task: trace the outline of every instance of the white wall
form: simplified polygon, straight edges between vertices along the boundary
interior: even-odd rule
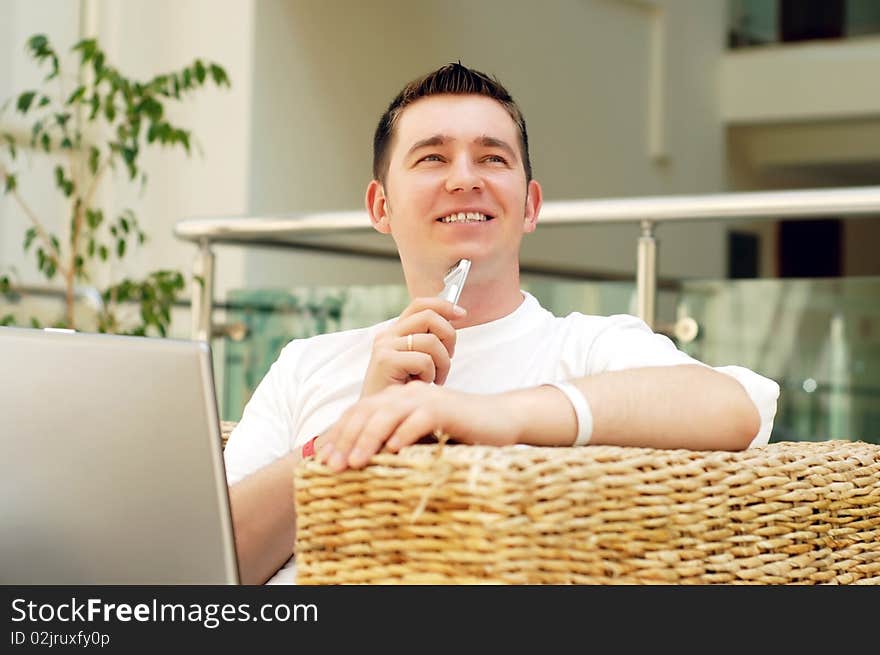
[[[0,6],[0,104],[27,90],[38,88],[49,68],[40,69],[25,53],[25,44],[30,37],[38,33],[46,34],[57,49],[66,51],[78,40],[79,3],[62,0],[5,0]],[[67,210],[60,194],[56,192],[52,180],[53,163],[22,148],[16,161],[11,163],[5,153],[0,154],[0,159],[9,169],[17,174],[19,192],[31,210],[52,230],[63,224],[63,217]],[[14,268],[21,280],[28,283],[44,283],[45,279],[38,275],[32,252],[26,256],[22,251],[23,234],[31,225],[22,209],[10,197],[0,192],[0,274]],[[30,121],[24,120],[15,112],[13,101],[0,118],[0,132],[9,132],[21,139],[30,139]],[[0,182],[0,191],[6,186]]]

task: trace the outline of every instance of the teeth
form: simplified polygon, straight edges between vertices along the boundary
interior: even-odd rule
[[[441,222],[448,223],[471,222],[484,222],[487,220],[487,216],[481,213],[473,212],[457,212],[459,213],[454,213],[441,219]]]

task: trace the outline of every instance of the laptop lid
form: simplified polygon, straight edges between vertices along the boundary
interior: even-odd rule
[[[203,342],[0,327],[0,529],[3,543],[0,553],[0,584],[238,584],[238,576],[209,346]]]

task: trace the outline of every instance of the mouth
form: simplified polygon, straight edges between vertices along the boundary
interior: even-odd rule
[[[436,219],[437,222],[449,224],[453,223],[457,224],[474,223],[484,223],[493,220],[493,216],[477,212],[457,212]]]

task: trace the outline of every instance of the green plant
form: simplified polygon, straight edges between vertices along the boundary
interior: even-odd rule
[[[6,195],[14,200],[30,223],[24,235],[24,251],[33,250],[38,269],[49,281],[60,275],[64,283],[64,315],[53,324],[60,327],[76,328],[74,313],[75,284],[91,284],[96,270],[114,259],[121,260],[147,237],[134,211],[127,208],[114,217],[95,203],[96,193],[109,170],[122,169],[130,182],[146,187],[147,175],[140,167],[140,155],[149,147],[181,148],[189,155],[194,142],[191,132],[171,124],[164,108],[212,81],[218,87],[229,87],[230,81],[222,66],[198,59],[181,70],[138,81],[125,76],[110,64],[94,38],[80,41],[70,50],[78,60],[76,80],[72,85],[62,72],[60,58],[45,35],[34,35],[27,42],[26,50],[39,66],[49,68],[40,89],[24,91],[6,102],[0,114],[11,106],[31,123],[29,138],[6,132],[0,134],[0,151],[9,161],[0,160],[0,184]],[[170,310],[184,284],[183,274],[172,270],[157,270],[140,279],[113,280],[100,293],[103,303],[98,316],[98,331],[143,335],[154,332],[165,337],[171,320]],[[11,169],[25,144],[56,161],[53,171],[54,185],[64,197],[69,220],[63,220],[63,237],[49,229],[49,224],[39,218],[21,195],[18,183],[20,173]],[[119,305],[128,302],[140,303],[139,323],[124,326],[118,315]],[[18,293],[10,271],[0,271],[0,292],[9,295]],[[13,322],[12,314],[0,318],[0,325]]]

